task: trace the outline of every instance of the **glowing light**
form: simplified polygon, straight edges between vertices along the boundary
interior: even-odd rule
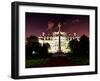
[[[43,43],[49,43],[50,45],[50,49],[48,49],[48,52],[51,53],[56,53],[58,51],[58,47],[59,41],[58,42],[59,38],[58,36],[59,32],[53,32],[53,36],[49,37],[50,38],[51,39],[47,39],[48,37],[46,37],[45,36],[46,40],[42,39],[41,38],[43,37],[39,37],[39,41],[43,46]],[[66,38],[66,33],[65,32],[61,32],[61,48],[62,52],[66,53],[70,52],[70,49],[68,44],[70,40],[68,40],[67,36]]]
[[[55,53],[59,51],[62,51],[63,53],[67,53],[71,51],[69,47],[69,43],[73,38],[73,37],[71,37],[70,33],[68,37],[66,32],[62,32],[60,31],[61,25],[59,22],[58,26],[59,30],[58,28],[58,32],[53,32],[52,35],[54,36],[47,35],[49,36],[45,36],[45,34],[43,31],[42,36],[39,37],[39,41],[43,46],[43,43],[47,43],[51,46],[50,47],[48,50],[49,53]],[[74,38],[77,38],[78,41],[79,39],[79,37],[76,37],[76,32],[75,34],[74,32]],[[59,37],[60,37],[60,38],[59,39]],[[59,48],[58,49],[58,47],[59,47]]]

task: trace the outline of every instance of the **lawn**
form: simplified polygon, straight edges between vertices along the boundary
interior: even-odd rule
[[[35,59],[26,59],[26,68],[40,67],[39,66],[46,63],[49,59],[50,58],[37,58]]]

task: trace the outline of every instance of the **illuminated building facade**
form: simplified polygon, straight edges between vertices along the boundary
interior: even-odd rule
[[[40,37],[39,36],[39,41],[43,46],[43,43],[49,43],[50,47],[49,51],[48,49],[49,53],[55,53],[60,52],[67,53],[71,51],[69,47],[69,41],[71,41],[73,39],[77,39],[79,42],[79,36],[78,38],[75,32],[72,37],[71,35],[70,37],[70,33],[68,36],[67,32],[64,32],[60,31],[61,25],[59,22],[58,27],[59,28],[58,32],[52,32],[52,34],[50,35],[45,35],[44,31]]]

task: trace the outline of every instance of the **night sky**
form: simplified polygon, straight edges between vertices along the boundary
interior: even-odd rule
[[[82,36],[84,34],[89,37],[89,16],[87,15],[77,15],[65,14],[67,15],[61,14],[48,14],[44,13],[46,14],[42,13],[31,13],[27,12],[25,16],[26,16],[26,37],[29,37],[30,35],[39,36],[43,33],[41,32],[50,33],[54,31],[58,31],[58,27],[57,26],[60,21],[61,25],[61,31],[63,32],[67,32],[69,34],[74,35],[72,34],[76,32],[77,34],[77,36]]]

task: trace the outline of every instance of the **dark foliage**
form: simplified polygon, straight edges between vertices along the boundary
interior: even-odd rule
[[[89,38],[87,36],[83,35],[80,37],[80,41],[78,41],[75,39],[71,40],[69,43],[69,44],[71,51],[68,55],[70,55],[67,57],[71,59],[69,60],[72,60],[75,64],[82,65],[88,65],[89,63]]]
[[[77,39],[73,39],[75,40],[71,40],[69,43],[70,49],[71,47],[71,51],[73,54],[73,56],[78,56],[80,51],[79,45],[79,41],[78,43]]]
[[[31,36],[27,38],[26,49],[26,59],[38,58],[42,58],[40,57],[44,58],[48,56],[48,50],[50,47],[49,43],[44,43],[43,46],[38,42],[38,37],[34,36]],[[34,52],[34,53],[33,54],[33,52]]]
[[[69,42],[69,45],[71,50],[72,56],[73,56],[76,57],[74,56],[78,57],[76,56],[85,57],[89,57],[89,38],[87,36],[83,35],[80,37],[80,41],[77,41],[77,39],[74,39]]]
[[[89,38],[87,36],[83,35],[82,35],[80,39],[79,46],[80,44],[80,52],[81,56],[85,57],[89,57]]]

